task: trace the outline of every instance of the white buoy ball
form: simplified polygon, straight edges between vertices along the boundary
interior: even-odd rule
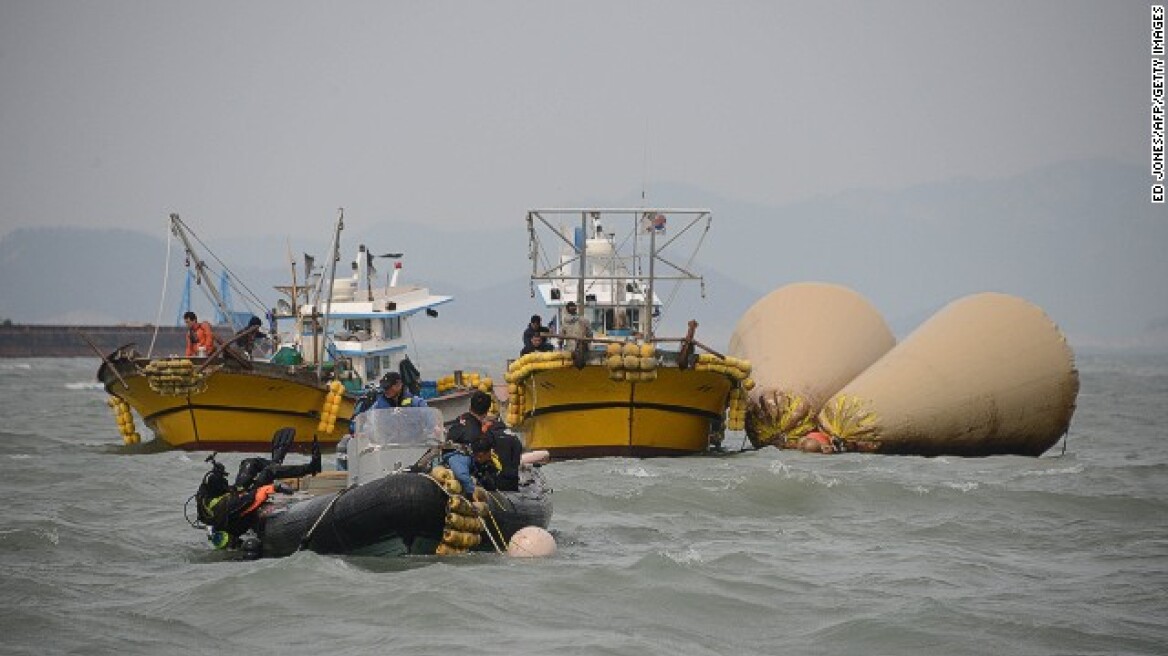
[[[553,555],[557,549],[554,537],[545,529],[535,526],[527,526],[516,532],[512,537],[508,545],[507,554],[512,557],[547,557]]]

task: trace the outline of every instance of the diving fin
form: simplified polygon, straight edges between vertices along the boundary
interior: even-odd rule
[[[285,427],[276,431],[272,439],[272,462],[275,464],[282,464],[285,457],[294,444],[295,429],[290,427]]]
[[[322,460],[319,442],[316,435],[314,433],[311,451],[310,470],[312,475],[319,474],[322,470]]]

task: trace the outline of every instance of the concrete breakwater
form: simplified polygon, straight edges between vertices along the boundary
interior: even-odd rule
[[[178,354],[184,351],[185,327],[166,326],[157,328],[152,325],[57,325],[12,324],[0,326],[0,357],[98,357],[87,341],[86,337],[104,354],[108,354],[121,346],[132,343],[139,352],[145,354],[154,340],[154,354]]]

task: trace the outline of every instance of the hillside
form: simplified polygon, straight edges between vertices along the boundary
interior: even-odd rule
[[[765,207],[717,197],[689,187],[663,186],[651,190],[655,204],[711,207],[716,221],[696,265],[707,277],[707,299],[699,302],[696,286],[686,290],[666,314],[666,332],[681,331],[690,315],[701,322],[700,336],[722,347],[740,313],[765,292],[792,281],[817,280],[844,284],[867,296],[902,337],[947,302],[978,291],[998,291],[1022,296],[1044,308],[1078,348],[1168,349],[1168,257],[1168,212],[1147,202],[1144,171],[1102,160],[1059,165],[1000,180],[957,180],[891,192],[855,191],[779,207]],[[0,238],[0,318],[25,323],[110,323],[154,321],[159,309],[167,247],[164,237],[125,231],[59,227],[15,230]],[[528,315],[540,310],[528,296],[526,236],[520,210],[509,227],[452,232],[433,227],[347,218],[340,276],[357,243],[368,243],[374,252],[404,251],[402,279],[421,282],[457,298],[427,330],[465,340],[467,332],[491,341],[520,331]],[[275,299],[271,286],[289,281],[289,253],[323,255],[329,226],[323,221],[320,235],[237,241],[225,236],[208,236],[208,243],[268,305]],[[182,280],[180,250],[171,244],[171,272],[161,322],[174,321]],[[629,205],[631,198],[595,204]],[[210,307],[199,298],[195,307],[204,314]],[[391,266],[380,259],[383,276]]]

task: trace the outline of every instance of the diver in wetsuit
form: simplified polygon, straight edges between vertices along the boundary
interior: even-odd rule
[[[233,486],[228,484],[225,466],[214,460],[215,453],[206,459],[212,463],[212,470],[206,474],[195,496],[198,517],[209,529],[209,538],[214,546],[220,549],[240,545],[240,537],[255,526],[258,515],[256,511],[268,497],[282,486],[276,479],[298,477],[320,473],[322,467],[319,443],[314,436],[310,462],[302,465],[284,465],[282,461],[293,444],[295,429],[285,428],[277,432],[273,438],[272,458],[254,457],[241,461]],[[248,557],[259,557],[260,547],[259,540],[248,540],[241,546]]]

